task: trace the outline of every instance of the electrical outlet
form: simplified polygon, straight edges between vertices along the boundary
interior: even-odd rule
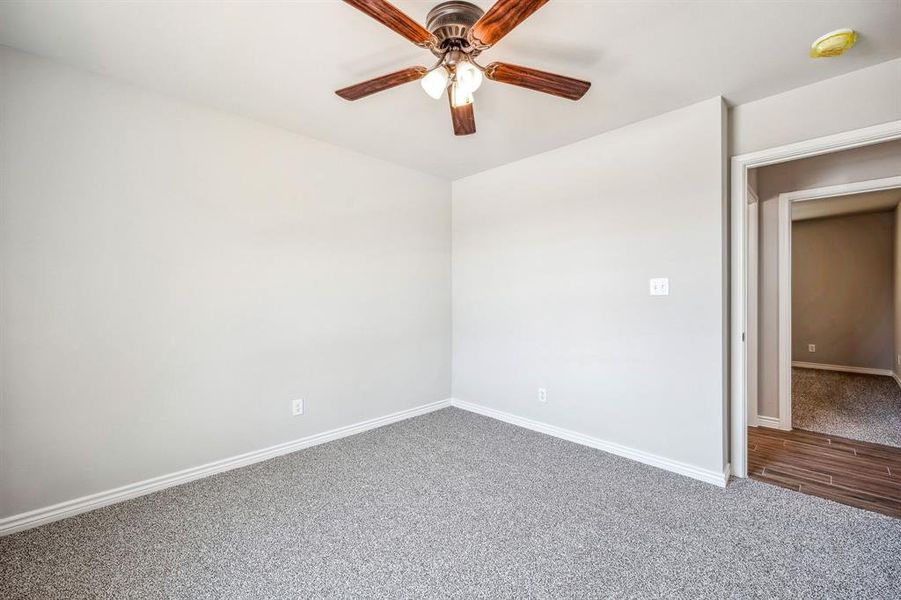
[[[900,353],[897,357],[897,362],[898,366],[901,366],[901,355]]]
[[[538,401],[544,403],[548,402],[547,401],[547,390],[544,388],[539,388],[538,391]]]
[[[292,416],[298,416],[303,415],[303,399],[295,399],[292,403]]]
[[[809,344],[808,347],[808,351],[812,353],[815,353],[816,351],[816,345],[814,344]]]

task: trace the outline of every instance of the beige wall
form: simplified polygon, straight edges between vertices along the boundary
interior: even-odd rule
[[[725,459],[724,329],[725,308],[724,108],[717,98],[453,182],[453,213],[453,392],[461,399],[640,450],[721,478]],[[670,277],[671,296],[649,297],[648,279]],[[537,402],[537,388],[547,388],[547,403]]]
[[[450,392],[450,182],[225,113],[180,102],[24,54],[0,49],[0,306],[0,518],[188,468],[447,398]],[[291,400],[305,399],[305,415],[291,417]]]
[[[792,227],[792,361],[882,369],[891,369],[894,340],[894,251],[895,211],[796,221]],[[816,352],[808,351],[808,344],[816,344]]]
[[[788,192],[901,175],[901,141],[886,143],[794,161],[757,169],[758,194],[761,202],[759,227],[758,350],[758,414],[771,417],[778,417],[778,202],[778,194]]]
[[[901,58],[880,64],[735,107],[730,112],[730,155],[742,154],[901,119]],[[811,68],[818,66],[811,62]]]

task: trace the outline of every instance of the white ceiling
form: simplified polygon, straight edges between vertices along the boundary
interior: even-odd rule
[[[24,2],[8,0],[0,4],[0,44],[15,47],[182,98],[217,107],[451,179],[461,177],[718,95],[736,105],[901,56],[901,0],[777,2],[553,0],[482,57],[483,64],[497,59],[591,80],[594,86],[579,103],[487,81],[476,94],[477,135],[454,138],[446,100],[433,101],[414,83],[351,104],[335,96],[332,90],[407,66],[432,64],[432,56],[346,4],[335,0],[209,2],[87,1]],[[806,57],[810,42],[824,32],[850,26],[862,34],[857,47],[840,59],[814,60]],[[420,22],[437,1],[395,0],[396,5]],[[491,0],[475,2],[487,9]]]
[[[796,221],[845,215],[895,210],[901,200],[901,189],[892,189],[828,198],[792,203],[792,220]]]

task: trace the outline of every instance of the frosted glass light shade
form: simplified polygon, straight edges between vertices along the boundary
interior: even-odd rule
[[[483,80],[483,76],[480,70],[472,64],[468,62],[462,62],[456,66],[456,80],[459,85],[463,86],[471,93],[475,92],[480,86]]]
[[[448,71],[443,67],[439,67],[429,72],[426,76],[421,79],[421,85],[423,89],[428,95],[434,99],[440,99],[447,86],[448,78]]]

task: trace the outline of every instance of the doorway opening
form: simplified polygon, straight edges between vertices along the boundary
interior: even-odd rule
[[[898,231],[901,176],[779,194],[778,312],[779,408],[780,428],[809,430],[901,448],[901,379],[897,372],[901,359],[901,315],[896,307],[901,306]],[[901,143],[897,143],[898,161],[901,169]]]
[[[763,459],[770,462],[769,482],[901,517],[901,449],[892,446],[893,418],[901,419],[901,379],[893,379],[901,368],[901,327],[896,327],[895,292],[895,233],[901,189],[901,141],[901,121],[733,159],[733,218],[731,462],[734,475],[760,477]],[[889,158],[872,164],[883,174],[888,165],[891,177],[859,177],[864,158],[873,155]],[[849,158],[851,169],[831,169],[825,177],[808,167],[832,167]],[[796,165],[805,167],[788,179],[784,174]],[[883,262],[872,260],[878,246]],[[875,476],[870,480],[859,478],[861,472]],[[757,180],[764,173],[770,181]]]
[[[762,360],[763,389],[767,378],[778,380],[778,404],[767,397],[759,398],[758,428],[749,428],[749,475],[758,480],[895,516],[901,516],[901,478],[895,476],[901,468],[901,386],[895,380],[896,333],[901,334],[901,321],[896,321],[896,283],[899,273],[897,233],[901,198],[901,176],[781,193],[775,199],[771,189],[763,193],[777,208],[777,269],[765,258],[760,261],[759,281],[777,280],[777,377],[766,360]],[[896,167],[901,171],[901,143],[872,148],[880,153],[897,152]],[[774,229],[772,220],[765,217],[763,231]],[[764,170],[757,181],[774,178]],[[811,164],[797,167],[810,176]],[[769,297],[759,303],[772,311]]]

